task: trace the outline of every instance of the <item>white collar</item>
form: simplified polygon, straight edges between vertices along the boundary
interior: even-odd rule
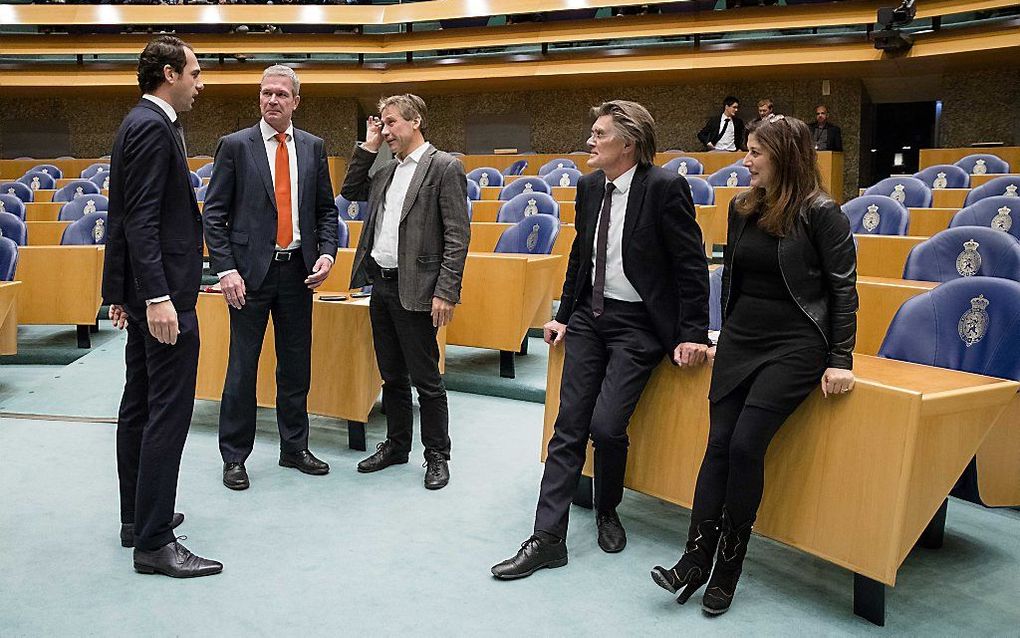
[[[268,140],[276,137],[280,133],[263,119],[261,119],[259,125],[264,140],[268,141]],[[288,137],[288,139],[293,139],[293,126],[292,122],[284,132]]]
[[[431,145],[426,141],[408,155],[402,160],[398,160],[402,165],[410,162],[419,163],[424,155]]]
[[[161,109],[167,116],[172,123],[176,121],[178,117],[176,112],[172,106],[164,100],[154,95],[145,93],[142,98],[152,102],[161,108]]]
[[[614,185],[616,192],[623,194],[628,192],[635,174],[636,175],[637,163],[614,180],[606,180],[607,184],[611,181]]]

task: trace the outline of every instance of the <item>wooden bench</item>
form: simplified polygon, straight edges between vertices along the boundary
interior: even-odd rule
[[[935,545],[940,541],[947,495],[989,432],[1015,398],[1020,383],[857,354],[855,358],[856,390],[826,400],[816,390],[789,419],[775,438],[766,457],[766,491],[754,531],[854,572],[853,612],[878,625],[885,624],[885,585],[895,585],[897,570],[924,533],[923,543]],[[684,370],[665,362],[654,371],[629,425],[630,448],[625,486],[683,507],[691,507],[696,478],[707,444],[710,366]],[[550,348],[544,435],[547,444],[557,414],[564,347]],[[591,449],[575,503],[591,505]],[[676,553],[683,548],[678,536]]]
[[[12,355],[17,354],[17,320],[18,316],[17,309],[17,297],[22,284],[18,281],[0,282],[0,355]]]

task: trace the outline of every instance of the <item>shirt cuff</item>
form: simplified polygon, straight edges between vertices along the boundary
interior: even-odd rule
[[[168,301],[172,298],[168,295],[162,296],[146,300],[146,306],[147,306],[166,301]]]
[[[229,269],[231,270],[224,271],[217,273],[218,278],[221,279],[227,275],[232,273],[236,273],[239,271],[236,269]]]
[[[325,257],[330,260],[331,264],[335,263],[335,258],[332,256],[328,254],[322,254],[321,257]]]
[[[371,150],[366,148],[364,144],[365,144],[365,142],[361,142],[358,144],[359,148],[360,148],[366,152],[372,153],[373,154],[377,154],[379,150],[373,151]]]

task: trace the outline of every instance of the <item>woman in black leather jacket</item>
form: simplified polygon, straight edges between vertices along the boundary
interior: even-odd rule
[[[683,556],[672,569],[654,567],[652,580],[677,596],[681,605],[707,581],[702,607],[710,614],[721,614],[730,607],[763,491],[765,452],[777,430],[819,383],[824,396],[849,392],[853,388],[852,357],[856,332],[856,252],[848,220],[822,188],[810,131],[802,120],[772,115],[750,129],[744,166],[751,171],[751,189],[734,199],[730,207],[722,291],[723,322],[717,350],[709,350],[714,362],[710,394],[710,429],[708,446],[697,480],[689,535]]]

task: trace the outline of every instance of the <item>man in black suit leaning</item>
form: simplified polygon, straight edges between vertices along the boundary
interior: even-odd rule
[[[383,382],[383,402],[387,418],[387,436],[375,453],[358,464],[359,473],[373,472],[408,461],[413,431],[413,420],[410,385],[417,389],[426,469],[423,486],[438,490],[449,482],[450,437],[447,395],[439,369],[439,353],[436,337],[438,328],[449,323],[459,299],[470,234],[466,195],[466,179],[461,161],[424,141],[428,118],[424,101],[415,94],[389,96],[379,102],[380,118],[368,118],[366,140],[355,149],[341,193],[348,201],[368,200],[369,212],[354,259],[351,286],[358,287],[373,284],[370,312],[376,356]],[[395,157],[370,176],[369,171],[384,140]]]
[[[149,42],[139,58],[137,77],[143,97],[124,119],[116,136],[111,157],[109,219],[102,290],[114,326],[129,331],[125,353],[126,381],[118,416],[117,451],[121,509],[121,543],[134,549],[134,568],[141,573],[159,573],[174,577],[205,576],[223,571],[221,563],[196,556],[177,541],[173,529],[183,522],[183,515],[174,513],[179,466],[193,410],[199,350],[199,333],[195,309],[202,270],[202,221],[190,179],[185,144],[178,113],[189,111],[202,86],[199,63],[191,48],[176,37],[162,35]]]
[[[697,136],[708,151],[729,151],[746,150],[744,123],[737,115],[739,108],[739,102],[737,98],[732,96],[727,96],[723,103],[723,110],[720,116],[711,117]]]
[[[311,370],[312,291],[325,280],[335,259],[338,240],[338,212],[334,201],[323,139],[292,127],[292,116],[300,101],[300,82],[292,68],[276,64],[264,70],[259,97],[262,119],[254,126],[221,138],[203,208],[211,267],[219,275],[221,289],[229,308],[231,333],[228,364],[220,411],[220,451],[224,463],[223,480],[225,486],[238,491],[250,487],[244,462],[253,450],[256,428],[256,386],[258,361],[269,317],[273,316],[277,360],[277,419],[281,446],[279,465],[315,475],[327,474],[330,466],[309,452],[307,402]]]
[[[689,186],[684,177],[653,165],[655,149],[654,121],[646,109],[635,102],[611,101],[594,108],[588,165],[597,170],[579,179],[576,198],[576,237],[572,246],[559,309],[554,320],[544,325],[545,339],[552,346],[565,345],[559,412],[549,444],[533,534],[515,556],[492,567],[493,575],[504,580],[524,577],[541,568],[567,564],[566,535],[569,509],[578,484],[589,436],[594,444],[595,507],[599,546],[609,554],[623,550],[627,536],[615,510],[622,498],[628,446],[627,425],[651,372],[667,354],[678,366],[694,366],[706,361],[709,290],[706,259]]]

